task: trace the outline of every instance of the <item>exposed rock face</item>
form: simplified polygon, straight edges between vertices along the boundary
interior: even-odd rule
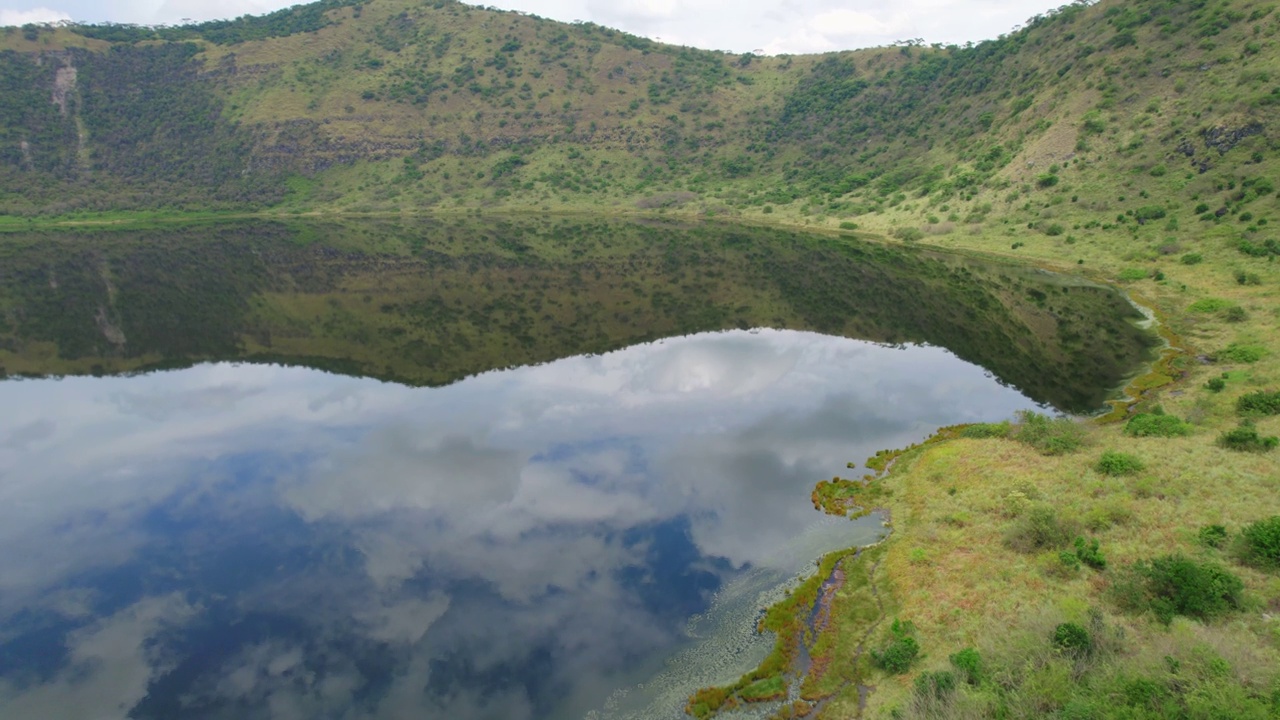
[[[72,63],[70,55],[65,55],[64,60],[65,64],[56,71],[52,93],[52,102],[59,107],[60,113],[64,116],[68,116],[68,96],[75,90],[77,78],[77,70]]]
[[[1206,148],[1217,150],[1220,155],[1224,154],[1248,137],[1261,134],[1264,128],[1260,122],[1253,122],[1237,128],[1231,128],[1220,126],[1203,130],[1201,134]]]

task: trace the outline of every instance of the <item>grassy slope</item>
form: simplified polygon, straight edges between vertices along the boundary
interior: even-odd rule
[[[1106,3],[1026,30],[992,62],[947,64],[930,78],[907,77],[925,58],[963,56],[963,50],[889,49],[847,54],[869,86],[840,109],[837,118],[867,116],[867,128],[839,125],[820,112],[794,121],[845,132],[790,139],[770,134],[771,125],[820,58],[760,59],[741,69],[727,56],[731,81],[662,106],[649,103],[648,85],[674,62],[671,48],[640,49],[601,40],[598,52],[588,52],[595,30],[452,6],[437,9],[376,0],[351,19],[316,33],[206,50],[209,68],[234,51],[239,74],[221,81],[240,122],[259,127],[265,147],[283,148],[276,123],[312,119],[321,129],[298,144],[361,157],[297,182],[284,210],[393,210],[461,206],[630,209],[655,192],[690,192],[695,199],[672,212],[711,213],[818,228],[850,221],[870,230],[953,248],[1003,254],[1122,281],[1160,310],[1186,345],[1185,378],[1151,399],[1195,424],[1193,435],[1172,439],[1128,439],[1117,426],[1091,427],[1086,450],[1053,459],[1008,440],[961,440],[929,447],[901,462],[889,479],[896,530],[876,576],[900,616],[914,620],[926,656],[912,674],[873,678],[870,715],[910,705],[915,671],[946,668],[948,654],[973,645],[999,669],[1009,716],[1047,716],[1086,696],[1121,706],[1126,676],[1156,677],[1163,687],[1191,688],[1201,709],[1239,708],[1241,692],[1266,698],[1276,686],[1280,580],[1194,542],[1199,526],[1219,522],[1233,529],[1277,512],[1277,454],[1238,454],[1215,446],[1217,434],[1235,425],[1234,398],[1248,390],[1280,386],[1279,276],[1272,261],[1239,253],[1237,240],[1275,238],[1277,195],[1248,193],[1245,182],[1280,176],[1271,100],[1280,72],[1276,36],[1280,15],[1263,2]],[[1122,613],[1105,595],[1115,567],[1173,551],[1219,559],[1244,579],[1249,603],[1227,619],[1208,623],[1179,620],[1168,630],[1149,617]],[[1039,495],[1099,538],[1113,569],[1061,579],[1046,571],[1052,559],[1013,551],[1001,540],[1016,522],[1006,500],[1013,490]],[[482,67],[512,35],[522,46],[510,56],[524,68],[507,93],[436,92],[421,107],[389,98],[396,69],[437,67],[449,79],[466,54]],[[1090,606],[1102,609],[1107,624],[1127,631],[1117,651],[1082,672],[1050,651],[1045,632],[1063,618],[1085,622]],[[1091,469],[1102,450],[1115,448],[1141,456],[1148,470],[1116,480]],[[1235,341],[1261,345],[1267,353],[1256,363],[1196,362]],[[990,713],[997,694],[988,689],[955,695],[950,715]],[[1243,322],[1187,309],[1205,296],[1222,298],[1246,310]],[[1206,144],[1214,128],[1247,129],[1256,122],[1262,130],[1223,152]],[[830,718],[854,715],[858,708],[856,689],[848,687],[824,710]],[[402,11],[415,16],[412,46],[385,39]],[[459,155],[461,133],[510,146]],[[870,182],[833,196],[829,168]],[[872,113],[883,107],[911,107],[911,115],[888,123]],[[1226,391],[1214,395],[1200,386],[1225,371],[1232,372]],[[1149,205],[1162,208],[1166,217],[1138,223],[1133,214]],[[513,153],[526,163],[494,178],[494,167]],[[451,144],[439,159],[416,149],[439,139]],[[1280,434],[1280,419],[1259,421],[1264,434]],[[441,58],[431,40],[454,33]],[[1181,662],[1183,678],[1175,681],[1165,655]],[[740,175],[731,163],[745,156],[751,170]],[[551,43],[563,31],[576,46]],[[1180,261],[1189,252],[1203,257],[1198,265]]]

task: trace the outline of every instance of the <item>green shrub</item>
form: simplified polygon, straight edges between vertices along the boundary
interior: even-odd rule
[[[1248,564],[1267,569],[1280,569],[1280,516],[1273,516],[1267,519],[1256,522],[1242,528],[1239,538],[1239,546],[1241,559]]]
[[[959,437],[975,439],[982,439],[1008,437],[1012,430],[1012,424],[1007,421],[997,423],[976,423],[968,425],[961,429]]]
[[[1179,554],[1175,554],[1136,563],[1112,586],[1113,597],[1126,609],[1137,611],[1151,610],[1161,622],[1169,623],[1177,614],[1203,620],[1211,619],[1239,608],[1243,600],[1243,584],[1241,580],[1216,563],[1208,562],[1200,563]]]
[[[975,648],[966,648],[950,656],[950,662],[965,682],[972,685],[980,684],[983,676],[983,665],[980,655]]]
[[[904,622],[895,618],[890,628],[892,636],[890,643],[881,650],[872,650],[871,655],[874,665],[891,674],[901,674],[906,672],[915,660],[919,653],[919,645],[913,636],[915,627],[909,622]]]
[[[1053,633],[1052,640],[1054,647],[1063,652],[1076,655],[1086,655],[1092,652],[1093,646],[1093,641],[1088,631],[1078,624],[1068,622],[1057,625]]]
[[[1133,416],[1126,424],[1124,431],[1127,435],[1138,437],[1172,437],[1189,435],[1192,431],[1192,426],[1176,416],[1161,413],[1141,413]]]
[[[1188,311],[1195,313],[1215,313],[1225,309],[1234,305],[1232,302],[1221,298],[1207,297],[1197,301],[1188,306]]]
[[[1037,177],[1036,183],[1039,188],[1049,188],[1057,185],[1059,181],[1058,175],[1050,173],[1046,173]]]
[[[1050,577],[1066,580],[1076,577],[1079,573],[1082,565],[1079,559],[1074,553],[1065,550],[1057,553],[1047,553],[1038,559],[1038,563],[1045,574]]]
[[[1136,456],[1131,454],[1108,450],[1103,453],[1094,468],[1100,473],[1111,476],[1130,475],[1138,472],[1145,468],[1145,464]]]
[[[1248,319],[1248,313],[1243,307],[1237,306],[1233,306],[1222,312],[1222,317],[1225,322],[1232,323],[1238,323],[1243,322]]]
[[[925,234],[922,230],[912,227],[904,227],[896,229],[891,235],[905,242],[914,242],[924,238]]]
[[[1218,393],[1225,389],[1226,381],[1223,377],[1216,377],[1209,380],[1205,383],[1204,387],[1211,392]]]
[[[1087,541],[1082,537],[1077,536],[1074,541],[1075,555],[1080,561],[1092,568],[1098,570],[1102,570],[1106,568],[1107,562],[1100,550],[1100,545],[1098,540],[1094,539]]]
[[[1215,353],[1215,360],[1239,363],[1254,363],[1266,356],[1267,352],[1263,346],[1255,344],[1232,343],[1225,348]]]
[[[1046,455],[1060,455],[1075,451],[1084,444],[1084,430],[1079,424],[1066,417],[1052,417],[1032,411],[1021,411],[1019,415],[1019,422],[1013,438],[1029,445]]]
[[[1063,235],[1066,229],[1065,226],[1059,223],[1052,223],[1045,230],[1046,235],[1055,237]]]
[[[740,696],[749,702],[758,702],[785,698],[787,691],[787,684],[782,676],[773,676],[756,681],[747,686],[740,692]]]
[[[957,680],[954,673],[945,670],[930,672],[923,672],[915,679],[915,691],[918,696],[942,699],[954,692],[957,685]]]
[[[1236,406],[1237,412],[1243,415],[1255,416],[1268,415],[1280,415],[1280,391],[1256,391],[1237,397]]]
[[[1200,544],[1210,548],[1218,548],[1222,547],[1228,536],[1225,526],[1217,524],[1212,524],[1200,528],[1197,534],[1197,540]]]
[[[1222,433],[1219,437],[1217,442],[1222,448],[1243,452],[1268,452],[1274,449],[1280,443],[1280,439],[1275,436],[1261,436],[1254,425],[1248,422],[1244,422],[1239,427]]]
[[[1200,263],[1204,260],[1202,254],[1198,253],[1187,253],[1182,256],[1181,259],[1182,264],[1187,265],[1195,265]]]
[[[1032,507],[1014,522],[1006,534],[1005,541],[1007,546],[1017,551],[1027,553],[1060,548],[1067,545],[1075,534],[1073,525],[1060,519],[1055,509],[1046,505],[1037,505]]]
[[[1136,281],[1146,279],[1149,275],[1148,271],[1137,268],[1130,268],[1122,271],[1119,275],[1119,279],[1123,281]]]
[[[1238,285],[1245,285],[1258,286],[1262,284],[1262,279],[1260,275],[1256,273],[1249,273],[1241,270],[1235,272],[1234,276]]]

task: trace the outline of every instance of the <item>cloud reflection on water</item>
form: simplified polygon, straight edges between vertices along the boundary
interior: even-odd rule
[[[681,641],[683,623],[736,568],[772,566],[779,549],[818,521],[807,497],[812,484],[881,448],[907,444],[942,424],[1006,417],[1030,401],[938,348],[897,349],[806,333],[759,330],[696,336],[480,376],[440,389],[415,389],[294,368],[219,364],[137,377],[1,383],[3,406],[24,408],[0,419],[0,645],[26,642],[57,661],[54,670],[36,673],[13,659],[4,664],[0,710],[46,707],[50,716],[93,717],[89,703],[147,717],[179,709],[188,717],[558,717],[590,708],[644,664]]]

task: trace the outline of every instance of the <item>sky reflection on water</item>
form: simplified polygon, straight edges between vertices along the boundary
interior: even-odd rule
[[[794,558],[778,550],[815,531],[829,549],[873,539],[875,524],[821,518],[808,500],[813,485],[879,449],[914,443],[940,425],[1005,418],[1032,402],[939,347],[892,348],[811,333],[766,330],[705,334],[478,376],[431,390],[280,366],[216,364],[134,377],[6,381],[0,385],[0,611],[0,713],[6,717],[371,718],[577,718],[683,644],[688,617],[707,610],[712,594],[748,568],[794,574]]]

